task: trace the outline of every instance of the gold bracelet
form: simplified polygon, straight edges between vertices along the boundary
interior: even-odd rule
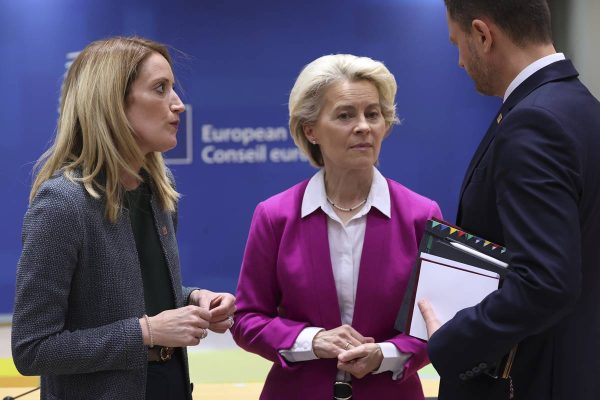
[[[145,314],[144,313],[144,318],[148,329],[150,340],[150,346],[148,347],[153,348],[154,346],[154,341],[152,329],[150,324],[149,317]]]

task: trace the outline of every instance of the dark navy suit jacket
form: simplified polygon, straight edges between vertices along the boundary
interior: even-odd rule
[[[473,157],[462,187],[457,224],[466,230],[507,247],[511,254],[508,274],[501,289],[491,294],[475,307],[463,310],[431,337],[429,344],[430,359],[441,376],[440,399],[477,400],[508,397],[508,382],[488,377],[481,366],[491,366],[518,343],[518,349],[511,375],[513,380],[516,399],[537,400],[600,400],[600,153],[600,104],[577,78],[578,74],[570,61],[564,59],[538,71],[518,87],[505,102]]]

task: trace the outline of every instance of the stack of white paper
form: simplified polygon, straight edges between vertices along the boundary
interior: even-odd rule
[[[421,252],[421,264],[409,334],[415,337],[427,340],[427,332],[424,320],[418,308],[418,301],[425,299],[430,303],[438,319],[442,324],[453,318],[456,313],[462,309],[476,305],[492,292],[498,289],[499,283],[499,275],[491,271]]]

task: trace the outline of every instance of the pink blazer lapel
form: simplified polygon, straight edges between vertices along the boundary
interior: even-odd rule
[[[367,222],[361,258],[356,298],[352,326],[359,332],[364,332],[369,330],[369,325],[371,322],[370,314],[371,316],[381,304],[374,304],[372,294],[381,290],[381,286],[386,283],[381,281],[377,270],[382,256],[387,250],[389,246],[389,241],[385,239],[393,236],[390,233],[392,224],[385,215],[381,214],[378,210],[372,209],[367,216]]]
[[[341,320],[337,295],[331,262],[327,228],[327,216],[319,209],[304,218],[301,225],[304,231],[301,236],[304,238],[304,253],[310,255],[306,258],[308,262],[307,271],[311,274],[311,278],[314,283],[314,291],[304,295],[317,297],[318,311],[322,327],[326,329],[332,329],[341,325]]]

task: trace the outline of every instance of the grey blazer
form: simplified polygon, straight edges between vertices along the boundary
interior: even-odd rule
[[[88,195],[82,184],[72,182],[60,174],[43,183],[25,215],[23,226],[23,248],[17,269],[15,305],[12,330],[12,352],[16,367],[23,375],[41,375],[41,399],[56,400],[111,399],[143,400],[145,396],[147,354],[138,320],[145,312],[142,277],[135,243],[127,210],[123,211],[114,225],[105,219],[103,202]],[[176,214],[161,211],[156,199],[152,197],[151,203],[160,240],[169,268],[175,303],[179,307],[185,305],[192,288],[182,288],[176,237]],[[184,349],[185,370],[187,375],[187,356]]]

